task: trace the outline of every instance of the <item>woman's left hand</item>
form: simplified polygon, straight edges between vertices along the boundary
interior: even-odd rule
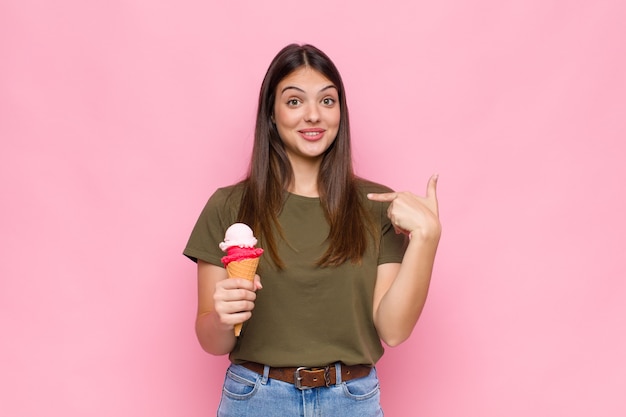
[[[437,195],[437,187],[438,175],[434,174],[429,180],[427,187],[427,192],[425,197],[418,196],[409,192],[371,193],[366,196],[371,200],[390,203],[387,214],[397,233],[403,233],[409,235],[411,239],[418,237],[424,240],[433,240],[438,241],[441,233],[441,225],[439,219],[439,215]]]

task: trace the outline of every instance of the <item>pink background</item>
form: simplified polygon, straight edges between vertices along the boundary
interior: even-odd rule
[[[289,42],[310,42],[328,52],[344,75],[350,106],[358,173],[393,187],[423,194],[429,174],[438,172],[443,235],[427,307],[409,342],[387,352],[379,367],[387,416],[459,417],[626,416],[626,263],[624,253],[626,242],[626,121],[626,4],[621,0],[573,1],[569,0],[387,1],[369,7],[361,1],[161,1],[3,0],[0,4],[0,252],[0,416],[214,416],[227,359],[205,355],[194,338],[195,266],[180,254],[206,198],[217,186],[232,183],[243,176],[250,152],[258,88],[267,65],[278,50]]]

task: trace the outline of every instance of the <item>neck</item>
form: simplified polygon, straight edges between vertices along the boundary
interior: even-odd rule
[[[318,182],[318,178],[321,161],[317,161],[313,163],[295,163],[292,160],[293,178],[292,182],[290,185],[288,191],[294,194],[309,197],[319,197]]]

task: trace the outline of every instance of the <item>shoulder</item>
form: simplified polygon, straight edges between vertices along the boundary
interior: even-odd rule
[[[243,183],[238,183],[231,185],[227,186],[218,188],[211,196],[209,200],[210,201],[217,204],[221,203],[224,204],[238,204],[241,200],[244,188]]]
[[[360,193],[384,193],[393,192],[393,189],[385,185],[381,184],[362,178],[356,178],[356,186]]]
[[[236,217],[240,206],[243,192],[243,185],[240,183],[218,188],[209,198],[203,210],[202,215],[209,218],[217,216],[221,218],[231,219],[231,218]]]
[[[386,185],[385,185],[361,178],[357,178],[356,183],[359,196],[364,207],[376,218],[386,221],[387,217],[386,214],[389,203],[370,200],[366,197],[368,193],[387,193],[395,191]]]

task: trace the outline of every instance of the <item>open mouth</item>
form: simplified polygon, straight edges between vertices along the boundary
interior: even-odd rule
[[[325,131],[326,130],[320,129],[306,129],[308,130],[303,130],[299,131],[299,132],[304,139],[309,140],[316,140],[320,139],[323,135]]]

